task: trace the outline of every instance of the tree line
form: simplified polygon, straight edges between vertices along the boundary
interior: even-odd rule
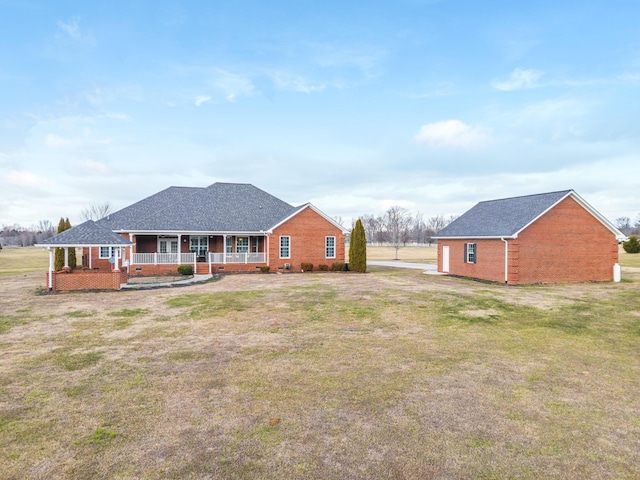
[[[402,245],[411,244],[420,244],[431,245],[434,241],[433,236],[459,216],[453,216],[436,215],[425,219],[423,214],[419,212],[412,216],[405,207],[393,206],[382,215],[365,214],[360,217],[366,234],[367,243],[374,244],[393,244],[398,243]]]
[[[11,225],[2,225],[0,232],[0,248],[3,246],[17,246],[22,247],[31,246],[49,238],[60,232],[59,228],[59,224],[57,229],[52,222],[48,220],[41,220],[36,224],[26,227],[17,224]],[[98,220],[107,216],[114,211],[109,201],[101,203],[95,203],[82,210],[80,214],[80,218],[82,222],[89,220]]]
[[[623,234],[627,236],[634,235],[640,235],[640,215],[639,213],[634,222],[630,218],[625,216],[616,218],[614,222],[616,226]]]
[[[398,249],[409,244],[433,245],[435,234],[458,217],[453,215],[448,217],[437,215],[425,219],[424,215],[418,211],[414,216],[405,208],[398,206],[392,206],[383,214],[378,215],[372,214],[365,214],[360,217],[365,233],[368,244],[389,245],[395,248],[397,257]]]

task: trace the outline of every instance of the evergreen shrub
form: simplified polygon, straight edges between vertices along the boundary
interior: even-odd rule
[[[640,253],[640,242],[637,236],[633,235],[632,234],[627,241],[623,243],[623,248],[625,252],[633,254],[636,253]]]
[[[184,275],[193,275],[193,266],[189,264],[184,264],[179,266],[177,270],[179,274]]]

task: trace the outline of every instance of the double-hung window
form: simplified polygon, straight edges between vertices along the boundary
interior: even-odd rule
[[[99,258],[101,259],[114,258],[117,252],[118,258],[121,258],[121,251],[115,247],[100,247],[99,254]]]
[[[290,236],[280,236],[280,258],[284,258],[286,259],[290,258]]]
[[[334,236],[328,236],[326,237],[325,238],[325,257],[328,258],[336,258],[336,237]]]
[[[474,263],[475,265],[477,258],[477,245],[474,243],[465,243],[464,246],[464,251],[465,263]]]

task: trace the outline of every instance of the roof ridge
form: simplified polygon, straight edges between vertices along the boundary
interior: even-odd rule
[[[511,200],[524,198],[528,198],[540,196],[556,194],[563,193],[576,192],[572,189],[567,189],[565,190],[561,190],[549,192],[540,193],[524,195],[519,195],[517,196],[500,198],[489,200],[484,200],[477,203],[487,203],[501,201]]]

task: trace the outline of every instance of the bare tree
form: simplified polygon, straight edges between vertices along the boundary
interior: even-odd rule
[[[374,243],[381,243],[384,237],[382,224],[383,224],[381,217],[377,217],[371,214],[366,214],[361,217],[361,221],[365,230],[365,235],[367,239],[367,242]]]
[[[82,221],[92,220],[96,221],[101,219],[107,216],[114,211],[110,203],[107,201],[103,203],[95,203],[91,204],[88,208],[81,210],[80,217]]]
[[[406,209],[398,206],[393,206],[385,213],[385,226],[389,241],[395,249],[395,259],[398,260],[398,250],[406,244],[407,233],[411,224],[412,220]]]
[[[423,219],[423,213],[418,212],[413,220],[413,238],[416,243],[421,244],[426,243],[426,232],[427,228],[425,223]]]
[[[630,235],[632,230],[632,228],[631,221],[629,217],[623,216],[624,217],[619,217],[615,219],[615,224],[618,229],[625,235]]]

